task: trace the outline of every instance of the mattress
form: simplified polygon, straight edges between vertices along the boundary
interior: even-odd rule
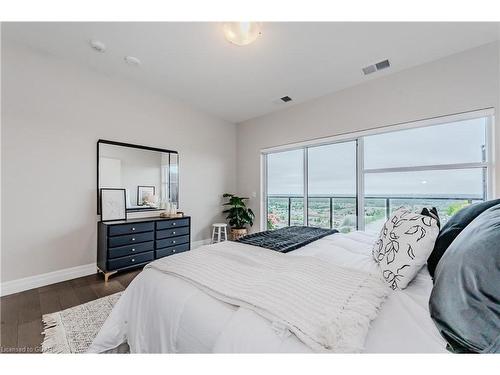
[[[225,303],[211,297],[187,282],[149,268],[137,276],[117,304],[91,346],[89,352],[102,352],[114,349],[126,340],[129,344],[131,352],[144,353],[257,353],[271,352],[304,353],[312,351],[286,329],[275,324],[247,309]],[[379,314],[373,322],[366,338],[364,353],[427,353],[446,352],[446,345],[431,319],[428,308],[428,302],[432,287],[432,281],[425,266],[406,289],[392,292],[382,306]],[[362,232],[354,232],[349,234],[333,234],[287,254],[287,256],[312,256],[345,267],[369,271],[377,267],[370,255],[375,236]]]

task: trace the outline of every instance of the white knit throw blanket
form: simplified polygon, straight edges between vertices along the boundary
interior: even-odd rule
[[[337,266],[310,256],[293,256],[252,246],[231,242],[225,242],[216,245],[206,246],[196,250],[160,259],[146,266],[181,278],[193,284],[215,298],[230,304],[247,308],[270,320],[274,326],[285,326],[303,342],[315,351],[338,352],[361,352],[371,322],[376,316],[379,308],[390,289],[377,275],[357,271]]]

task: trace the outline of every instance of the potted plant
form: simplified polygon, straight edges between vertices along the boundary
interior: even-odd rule
[[[252,226],[255,216],[252,210],[246,207],[245,201],[249,198],[239,197],[232,194],[226,193],[222,196],[229,199],[228,203],[224,203],[224,206],[230,206],[222,212],[227,214],[226,220],[227,219],[231,228],[231,238],[235,240],[248,234],[247,225]]]

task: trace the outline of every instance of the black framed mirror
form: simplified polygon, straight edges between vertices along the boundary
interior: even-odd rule
[[[165,209],[166,206],[175,204],[179,208],[179,156],[177,151],[114,141],[99,139],[97,143],[97,213],[100,214],[100,188],[123,188],[126,192],[126,212],[152,211]]]

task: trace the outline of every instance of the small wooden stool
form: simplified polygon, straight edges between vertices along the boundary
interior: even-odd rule
[[[213,223],[212,239],[211,244],[216,243],[227,240],[227,224],[225,223],[215,223],[214,225]],[[221,235],[223,235],[223,239],[222,240]]]

